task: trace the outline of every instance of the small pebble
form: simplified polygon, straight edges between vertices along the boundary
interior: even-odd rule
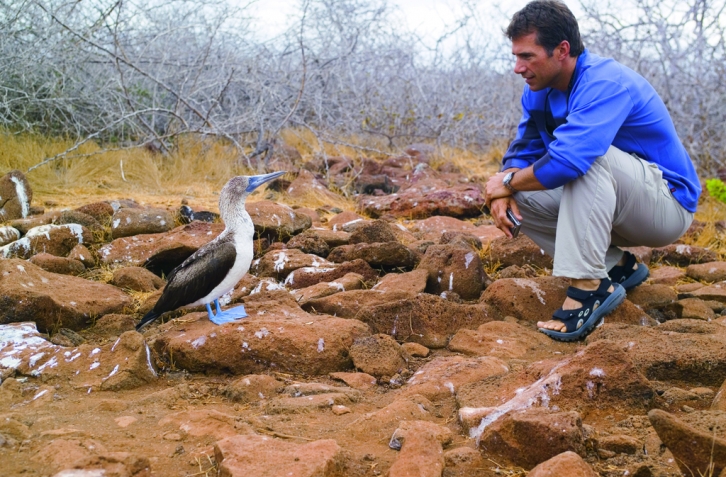
[[[332,407],[332,412],[336,415],[341,415],[346,414],[352,412],[348,407],[341,405],[335,405],[333,406]]]

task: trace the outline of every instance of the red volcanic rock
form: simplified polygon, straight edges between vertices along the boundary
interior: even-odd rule
[[[71,258],[59,257],[46,253],[40,253],[30,258],[30,262],[49,272],[65,275],[72,275],[76,276],[81,274],[86,270],[82,262]]]
[[[216,461],[219,466],[219,477],[239,477],[285,475],[294,475],[298,477],[333,477],[340,475],[339,470],[344,467],[346,459],[342,449],[333,439],[321,440],[300,444],[266,436],[252,435],[239,435],[226,438],[217,442],[214,447]]]
[[[9,259],[0,261],[0,324],[29,321],[35,321],[41,331],[62,327],[78,330],[83,328],[95,318],[110,313],[119,313],[132,305],[132,298],[117,288],[103,283],[95,282],[76,277],[46,272],[39,267],[23,260]]]
[[[111,284],[120,288],[125,289],[142,292],[150,292],[158,290],[164,287],[165,283],[161,278],[149,271],[141,267],[125,267],[114,270]]]
[[[555,456],[546,461],[539,464],[528,473],[528,477],[597,477],[597,474],[576,452],[568,451]]]
[[[44,252],[64,258],[77,244],[92,244],[92,233],[83,226],[75,224],[56,225],[52,224],[31,228],[23,238],[0,248],[0,255],[13,258],[29,258],[36,254]]]
[[[450,429],[427,421],[404,421],[394,433],[388,446],[401,451],[389,471],[389,477],[441,477],[444,466],[443,446],[451,442],[453,435]]]
[[[193,372],[218,372],[222,370],[236,374],[258,373],[269,369],[315,375],[350,369],[352,363],[347,353],[355,339],[370,334],[367,326],[355,320],[348,320],[325,315],[310,315],[299,309],[287,292],[280,291],[264,297],[262,293],[250,296],[253,300],[244,302],[249,318],[221,326],[215,325],[208,320],[206,312],[185,315],[186,323],[170,322],[160,326],[161,333],[154,342],[154,348],[159,354],[173,356],[176,367]],[[280,301],[282,294],[287,297],[285,302]]]
[[[395,217],[416,218],[424,218],[439,215],[444,215],[456,217],[473,217],[481,214],[481,210],[484,205],[484,198],[480,186],[475,184],[460,184],[450,185],[443,181],[435,179],[423,179],[413,185],[394,194],[379,196],[371,196],[361,195],[358,201],[358,208],[367,215],[374,217],[379,217],[390,214]]]
[[[0,222],[28,217],[30,210],[30,204],[32,200],[33,193],[29,183],[24,174],[18,170],[13,170],[6,174],[0,178]]]
[[[475,328],[482,324],[492,320],[492,315],[485,304],[467,305],[455,303],[434,295],[422,293],[415,296],[404,297],[381,303],[359,304],[355,318],[368,324],[374,333],[384,333],[390,335],[400,342],[413,341],[430,348],[441,348],[446,346],[451,336],[462,328]],[[328,298],[338,297],[338,303],[345,299],[342,293]],[[367,293],[376,294],[375,290]]]
[[[121,208],[114,213],[111,222],[112,235],[114,239],[136,235],[161,233],[170,231],[175,226],[172,214],[168,211],[164,209],[151,209]]]
[[[167,273],[180,264],[194,252],[220,234],[225,227],[221,224],[196,221],[187,225],[181,226],[167,233],[142,235],[117,239],[101,247],[97,252],[102,265],[112,265],[123,264],[133,266],[142,266],[157,271]]]
[[[327,260],[316,255],[311,254],[307,254],[297,249],[287,249],[285,250],[275,250],[267,252],[264,256],[252,264],[251,271],[259,277],[271,277],[279,280],[283,280],[292,272],[299,269],[308,267],[326,270],[332,269],[335,266]]]
[[[304,214],[296,212],[291,207],[266,200],[255,202],[246,202],[245,207],[251,218],[254,224],[255,232],[261,236],[267,237],[271,240],[282,240],[302,232],[311,227],[312,223],[311,218]]]
[[[376,282],[378,278],[378,273],[366,262],[360,259],[348,262],[344,262],[339,264],[331,264],[325,267],[317,267],[313,266],[300,268],[293,271],[288,274],[285,280],[285,286],[292,289],[306,288],[322,282],[329,282],[334,281],[349,273],[354,273],[362,276],[366,284],[369,286]]]
[[[463,300],[474,300],[479,298],[486,283],[490,281],[484,270],[479,254],[472,250],[451,245],[433,245],[428,247],[417,268],[428,271],[427,292],[438,295],[445,292],[456,292]]]
[[[656,262],[659,261],[673,265],[683,267],[693,264],[697,264],[713,262],[718,260],[718,255],[713,251],[709,249],[692,245],[676,244],[672,244],[667,246],[652,249],[652,261]]]
[[[96,390],[111,390],[132,389],[153,381],[158,377],[152,364],[150,352],[142,336],[134,331],[125,332],[114,342],[99,346],[84,344],[74,347],[64,347],[53,344],[40,337],[33,323],[16,323],[3,327],[3,337],[10,338],[0,342],[0,360],[4,367],[13,367],[23,374],[42,378],[43,382],[71,383],[75,386]]]
[[[362,243],[349,245],[345,245],[334,248],[328,255],[328,260],[338,263],[360,259],[364,260],[373,267],[379,267],[389,269],[396,268],[411,269],[415,267],[418,262],[418,257],[416,253],[404,245],[398,242],[382,242],[380,243]]]
[[[400,345],[392,338],[388,335],[380,334],[357,339],[350,349],[350,354],[355,368],[365,373],[378,377],[386,376],[390,377],[398,373],[405,368],[405,362]]]
[[[577,412],[553,412],[544,408],[534,408],[525,411],[515,412],[506,415],[485,429],[479,441],[479,449],[483,454],[504,458],[515,465],[530,469],[564,452],[571,451],[575,453],[585,455],[585,439],[583,433],[581,418]]]
[[[521,235],[514,239],[504,237],[492,240],[490,248],[490,263],[499,263],[501,267],[507,267],[513,265],[521,266],[527,264],[539,268],[552,269],[553,265],[552,258],[548,255],[526,235]]]

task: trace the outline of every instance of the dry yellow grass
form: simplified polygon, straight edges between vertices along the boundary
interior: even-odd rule
[[[93,142],[86,143],[65,158],[54,161],[27,172],[31,167],[72,147],[71,140],[53,139],[31,134],[17,135],[0,132],[0,175],[18,168],[26,174],[33,189],[35,205],[52,204],[58,207],[73,207],[98,200],[126,198],[130,197],[144,204],[176,206],[185,198],[195,208],[216,210],[219,191],[230,177],[241,174],[257,173],[246,168],[246,161],[240,159],[233,146],[220,140],[202,140],[192,137],[181,137],[170,154],[155,154],[143,148],[105,151]],[[387,149],[383,141],[366,137],[350,137],[342,144],[320,142],[310,131],[302,129],[289,129],[281,133],[282,141],[300,152],[304,163],[322,156],[346,156],[356,161],[364,156],[382,158],[395,152]],[[498,167],[498,161],[504,150],[502,145],[481,154],[450,148],[443,148],[433,159],[434,163],[452,162],[471,177],[485,177]],[[329,206],[352,210],[355,202],[339,194],[337,201],[314,191],[294,200],[283,194],[261,190],[252,195],[251,201],[268,198],[292,205],[312,207]],[[362,151],[354,146],[364,146],[375,151]]]

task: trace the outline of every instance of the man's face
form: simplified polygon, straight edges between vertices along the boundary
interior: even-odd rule
[[[557,83],[562,73],[562,64],[558,59],[559,47],[555,49],[552,56],[549,56],[544,48],[536,43],[536,31],[527,35],[512,39],[512,52],[516,57],[514,72],[522,76],[532,91],[538,91],[552,86]]]

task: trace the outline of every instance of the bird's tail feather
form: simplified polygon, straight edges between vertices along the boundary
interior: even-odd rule
[[[156,313],[152,310],[146,314],[136,326],[136,331],[139,331],[148,324],[156,320],[160,315],[161,314]]]

